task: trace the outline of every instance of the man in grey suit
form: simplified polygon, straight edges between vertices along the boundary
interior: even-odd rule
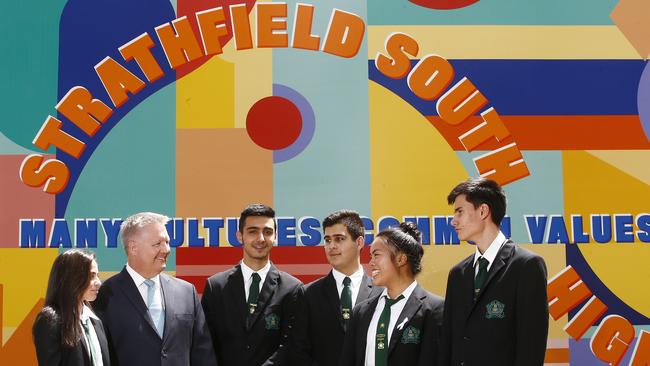
[[[170,252],[169,238],[165,225],[170,218],[156,213],[145,212],[130,216],[122,223],[120,233],[127,256],[127,264],[121,272],[105,281],[94,305],[96,311],[103,322],[106,330],[113,365],[182,366],[215,365],[216,361],[209,332],[196,290],[192,284],[162,273],[166,266],[167,258]]]

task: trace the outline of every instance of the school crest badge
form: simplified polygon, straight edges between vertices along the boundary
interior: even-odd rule
[[[486,305],[486,318],[489,319],[503,319],[505,316],[505,304],[497,300],[492,301]]]
[[[413,326],[408,326],[403,332],[402,334],[401,341],[402,344],[419,344],[420,342],[420,330],[416,328]]]
[[[266,330],[279,330],[280,328],[280,318],[277,314],[273,313],[266,315],[265,318],[265,326]]]

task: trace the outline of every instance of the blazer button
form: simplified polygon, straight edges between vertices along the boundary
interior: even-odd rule
[[[250,345],[246,345],[246,349],[249,350],[250,350],[251,346]]]
[[[470,337],[465,336],[462,338],[466,341],[470,341]]]
[[[463,366],[465,366],[465,362],[463,361],[461,361],[460,365]]]

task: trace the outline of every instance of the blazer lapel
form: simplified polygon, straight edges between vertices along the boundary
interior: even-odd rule
[[[369,329],[370,323],[374,314],[374,310],[376,307],[381,296],[378,296],[358,310],[360,314],[362,314],[358,324],[356,328],[361,330],[365,329]],[[357,332],[359,337],[355,343],[357,344],[357,350],[355,351],[357,355],[361,355],[365,354],[365,352],[367,341],[367,332]]]
[[[336,283],[335,279],[331,270],[326,278],[325,283],[323,287],[324,297],[330,305],[335,313],[342,331],[343,329],[343,320],[341,311],[340,306],[340,300]]]
[[[483,285],[476,300],[477,303],[479,300],[486,291],[487,288],[494,277],[498,274],[508,261],[513,253],[514,245],[509,239],[502,247],[497,255],[494,262],[490,268],[487,279]]]
[[[355,304],[359,303],[367,299],[371,295],[372,289],[372,284],[370,276],[369,278],[364,272],[363,278],[361,282],[359,292],[358,292]]]
[[[270,268],[260,292],[258,300],[258,305],[255,310],[254,314],[249,314],[246,319],[247,330],[250,330],[264,310],[269,301],[272,297],[275,292],[278,285],[279,281],[280,274],[278,269],[272,264],[271,264]]]
[[[426,293],[423,292],[418,284],[409,297],[392,331],[389,346],[388,355],[390,355],[401,337],[403,331],[408,323],[422,306],[422,299],[426,299]]]
[[[169,277],[163,273],[161,273],[159,279],[160,277],[161,288],[164,304],[164,313],[165,321],[162,339],[163,341],[167,338],[169,331],[168,327],[170,327],[172,323],[173,319],[173,313],[172,309],[176,308],[174,303],[175,301],[173,294],[171,281]]]
[[[85,336],[82,336],[80,340],[84,361],[84,364],[91,365],[90,353],[88,344],[86,340]]]
[[[109,352],[107,339],[103,327],[99,321],[90,317],[90,321],[92,322],[95,332],[97,336],[101,351],[103,363],[104,365],[108,366],[108,358]]]
[[[243,275],[240,263],[231,270],[224,291],[227,297],[233,303],[240,320],[237,324],[246,324],[247,312],[246,300],[245,296]]]
[[[126,272],[126,266],[119,275],[117,283],[128,299],[140,314],[150,326],[153,331],[157,334],[155,326],[148,312],[148,309],[133,280],[127,271]]]

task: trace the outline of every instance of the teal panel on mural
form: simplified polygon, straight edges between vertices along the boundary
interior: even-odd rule
[[[564,215],[562,163],[562,151],[525,151],[522,156],[530,172],[529,176],[504,186],[507,197],[507,215],[511,218],[512,238],[516,243],[529,243],[530,241],[523,215]],[[457,152],[469,175],[475,177],[479,175],[473,159],[487,152],[483,151],[474,153]]]
[[[110,132],[94,152],[80,176],[72,194],[66,213],[66,219],[71,227],[75,218],[125,218],[134,213],[145,211],[151,211],[161,213],[171,217],[175,217],[175,203],[176,157],[175,84],[171,84],[143,101],[124,117]],[[97,252],[100,259],[100,271],[119,271],[126,262],[126,257],[119,240],[117,248],[106,248],[104,244],[104,234],[100,228]],[[173,250],[168,262],[167,270],[175,270],[175,253]]]
[[[0,132],[0,154],[4,155],[21,154],[27,154],[38,153],[38,151],[30,150],[23,147],[8,139],[4,134]]]
[[[0,25],[0,32],[3,36],[3,55],[0,59],[0,69],[2,73],[0,85],[0,97],[2,108],[1,132],[18,145],[35,150],[32,141],[49,114],[55,113],[54,107],[57,103],[59,18],[66,0],[53,0],[51,1],[40,1],[38,5],[28,1],[3,1],[2,10],[4,16]]]
[[[331,212],[343,208],[355,209],[363,215],[370,215],[370,167],[367,64],[367,46],[365,38],[357,55],[349,60],[321,52],[290,49],[273,51],[273,83],[290,87],[305,97],[313,109],[315,116],[315,133],[309,145],[298,155],[287,161],[275,164],[274,175],[275,205],[279,215],[298,217],[308,215],[321,219]],[[315,6],[312,34],[320,35],[323,41],[333,7],[356,14],[366,19],[366,2],[320,1],[309,2]],[[295,3],[291,0],[288,4],[289,12],[288,29],[292,29]]]
[[[439,10],[422,7],[405,0],[373,0],[368,2],[368,25],[375,25],[609,25],[613,24],[609,16],[618,0],[482,0],[465,8],[449,10]]]

